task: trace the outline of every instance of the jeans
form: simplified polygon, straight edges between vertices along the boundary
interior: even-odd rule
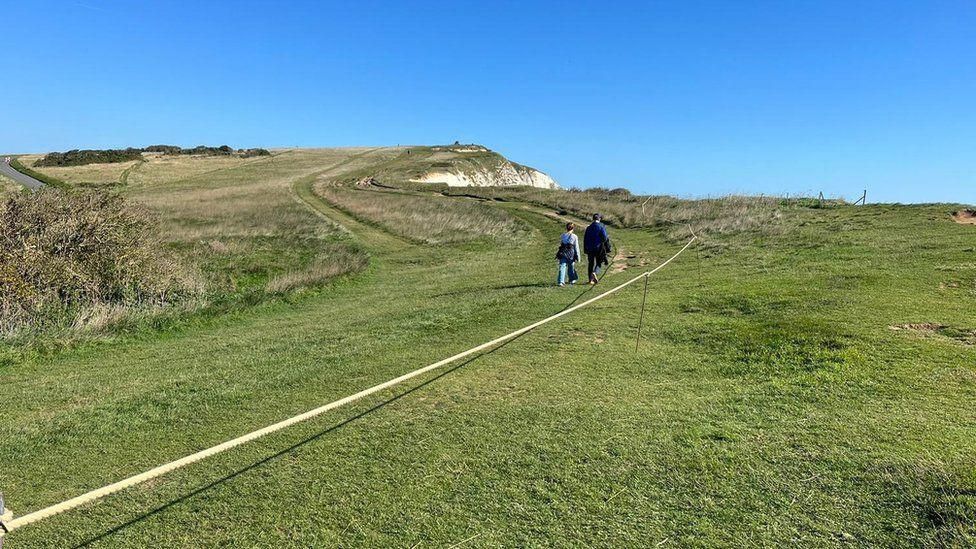
[[[575,262],[560,260],[559,261],[557,280],[557,284],[562,285],[566,283],[574,283],[579,279],[575,269]]]

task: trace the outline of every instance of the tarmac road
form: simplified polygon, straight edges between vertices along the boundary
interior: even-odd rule
[[[42,182],[18,171],[13,168],[6,162],[5,157],[0,157],[0,173],[14,180],[32,190],[36,190],[44,186]]]

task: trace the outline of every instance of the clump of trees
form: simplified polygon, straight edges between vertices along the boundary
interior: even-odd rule
[[[271,154],[268,150],[261,148],[238,149],[236,150],[226,145],[215,147],[210,147],[201,145],[191,148],[183,148],[178,146],[166,145],[154,145],[141,150],[148,152],[161,153],[169,155],[187,155],[224,156],[236,155],[244,158],[258,156],[268,156]]]
[[[36,330],[73,324],[80,317],[98,309],[129,310],[167,305],[198,293],[201,287],[197,276],[163,251],[155,218],[145,209],[130,205],[117,195],[87,191],[67,193],[51,189],[43,189],[37,192],[13,195],[0,204],[0,335],[8,335],[25,330]]]
[[[200,145],[192,148],[184,148],[172,145],[153,145],[145,148],[107,149],[103,150],[73,150],[65,152],[53,152],[46,155],[35,163],[34,167],[59,167],[76,166],[100,163],[112,163],[127,162],[142,159],[142,153],[160,153],[168,155],[190,155],[223,156],[237,155],[242,158],[246,158],[258,156],[268,156],[272,153],[262,148],[234,149],[226,145],[212,147]]]
[[[128,148],[126,149],[91,150],[73,150],[65,152],[52,152],[35,162],[34,167],[54,167],[75,166],[99,163],[115,163],[132,161],[141,159],[141,149]]]

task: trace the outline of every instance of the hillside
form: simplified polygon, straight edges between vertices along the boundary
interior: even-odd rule
[[[372,179],[381,184],[403,186],[411,183],[456,186],[497,187],[513,187],[522,186],[552,189],[558,188],[558,184],[550,177],[541,171],[510,161],[503,156],[480,145],[453,145],[449,146],[418,146],[386,149],[396,154],[393,158],[350,174],[346,182],[352,182],[361,179]]]
[[[453,145],[447,146],[384,147],[376,148],[387,159],[346,175],[346,179],[372,178],[382,183],[396,185],[412,182],[438,184],[453,186],[526,186],[550,189],[558,188],[558,184],[543,172],[508,160],[503,156],[480,145]],[[166,165],[184,167],[189,162],[204,166],[233,166],[261,156],[248,150],[232,154],[215,155],[199,147],[166,154],[157,146],[144,149],[129,149],[124,152],[135,153],[139,158],[135,160],[112,156],[113,162],[90,162],[75,166],[58,165],[54,161],[64,156],[40,155],[25,155],[20,158],[26,165],[45,174],[62,179],[76,185],[93,186],[114,186],[128,184],[130,174],[135,182],[144,173],[163,171]],[[69,158],[81,156],[89,160],[98,156],[73,154]],[[138,167],[142,161],[157,165],[146,168]],[[109,154],[119,151],[102,151]]]
[[[852,205],[750,197],[690,201],[601,190],[581,192],[513,187],[454,188],[410,182],[433,169],[455,169],[487,154],[392,148],[279,150],[264,158],[157,158],[94,172],[92,167],[44,168],[68,181],[101,183],[159,217],[158,234],[167,250],[201,273],[204,295],[160,310],[90,314],[57,329],[0,340],[0,467],[7,504],[21,515],[375,385],[568,308],[661,263],[688,241],[684,229],[700,233],[702,241],[650,279],[640,345],[634,345],[644,296],[639,284],[468,360],[106,499],[11,533],[4,548],[79,546],[453,546],[816,546],[967,547],[976,543],[976,373],[973,358],[976,329],[976,226],[953,221],[958,205]],[[595,204],[610,215],[617,256],[598,286],[556,288],[553,254],[565,221],[579,219]]]

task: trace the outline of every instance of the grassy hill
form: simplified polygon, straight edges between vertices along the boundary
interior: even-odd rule
[[[85,337],[48,334],[4,343],[0,390],[0,482],[10,508],[28,512],[346,395],[509,332],[626,280],[676,252],[687,223],[703,231],[703,242],[651,279],[641,346],[634,348],[642,292],[636,286],[459,365],[86,507],[11,534],[7,547],[227,545],[488,546],[561,545],[626,546],[803,545],[968,546],[976,543],[976,330],[976,226],[954,223],[951,206],[841,205],[747,199],[690,202],[613,194],[411,185],[434,152],[414,167],[402,148],[279,150],[270,158],[146,161],[111,189],[158,213],[166,246],[203,271],[210,289],[204,304],[157,321],[107,326]],[[599,286],[556,288],[553,255],[562,223],[586,213],[596,204],[611,217],[618,258]],[[62,171],[66,182],[90,177]],[[366,176],[380,184],[356,186]]]
[[[403,187],[415,183],[488,187],[526,185],[545,188],[554,188],[558,186],[550,177],[534,169],[511,161],[503,156],[480,145],[456,145],[446,146],[424,146],[398,147],[394,150],[397,154],[384,162],[373,164],[363,169],[350,172],[341,182],[353,182],[366,178],[371,178],[381,184]]]

